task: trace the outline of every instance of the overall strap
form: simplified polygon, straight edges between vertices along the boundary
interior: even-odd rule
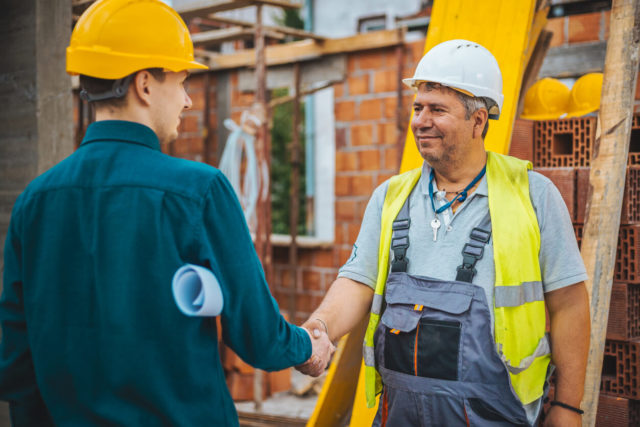
[[[488,210],[486,214],[476,227],[471,230],[469,243],[466,243],[462,251],[463,261],[461,265],[457,267],[457,275],[455,280],[470,283],[472,283],[474,277],[477,272],[475,268],[476,263],[483,257],[484,247],[489,241],[491,237],[491,218]]]
[[[392,234],[391,249],[394,255],[394,258],[391,264],[391,272],[406,272],[408,265],[408,258],[406,257],[406,253],[409,246],[409,229],[411,221],[409,212],[411,194],[409,194],[392,225]]]

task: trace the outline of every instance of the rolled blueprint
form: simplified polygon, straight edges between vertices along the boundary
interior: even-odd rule
[[[214,274],[208,269],[198,266],[190,264],[186,264],[177,270],[173,278],[172,285],[172,289],[175,301],[179,309],[187,316],[217,316],[221,313],[223,306],[223,297],[220,285]]]

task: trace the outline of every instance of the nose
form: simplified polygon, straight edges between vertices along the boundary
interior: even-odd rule
[[[422,108],[419,112],[415,113],[412,120],[412,126],[415,128],[429,128],[433,126],[432,116],[430,112],[429,112],[427,108]]]
[[[184,104],[184,109],[189,109],[191,108],[193,104],[191,99],[185,90],[184,97],[185,95]]]

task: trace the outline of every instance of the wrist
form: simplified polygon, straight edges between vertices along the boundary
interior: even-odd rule
[[[561,401],[556,400],[552,400],[550,403],[551,407],[558,407],[568,411],[570,411],[578,415],[580,415],[584,414],[584,411],[578,407],[570,405]]]

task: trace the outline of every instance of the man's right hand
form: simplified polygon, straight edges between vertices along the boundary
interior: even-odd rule
[[[312,345],[312,355],[305,363],[295,368],[304,374],[316,377],[321,375],[327,367],[331,357],[335,350],[335,346],[330,341],[326,332],[314,328],[313,333],[307,329],[303,328],[309,335]]]

